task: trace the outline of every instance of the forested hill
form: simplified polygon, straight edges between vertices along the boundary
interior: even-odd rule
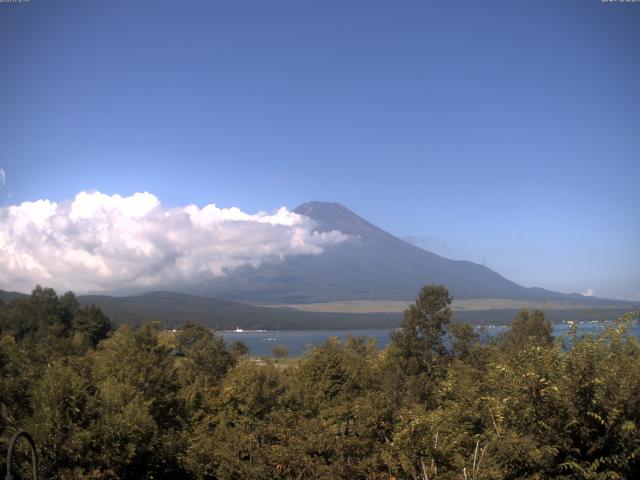
[[[370,314],[306,312],[294,309],[258,307],[237,302],[170,292],[152,292],[147,294],[125,297],[95,296],[80,296],[79,301],[83,304],[96,304],[117,323],[138,323],[151,319],[161,320],[167,328],[177,327],[187,321],[192,321],[217,329],[234,329],[238,327],[245,329],[330,329],[353,328],[388,328],[398,326],[402,313],[376,313]]]
[[[24,298],[28,296],[27,295],[22,293],[0,290],[0,300],[6,302],[16,299]]]
[[[288,308],[270,308],[250,305],[238,302],[172,292],[151,292],[146,294],[123,297],[97,295],[77,296],[80,305],[96,305],[105,312],[115,324],[131,323],[136,324],[151,320],[159,320],[167,328],[179,327],[187,320],[218,330],[241,328],[247,329],[294,330],[384,328],[396,328],[402,317],[402,313],[345,313],[311,312]],[[556,310],[548,310],[547,314],[551,321],[556,322],[568,320],[588,321],[597,318],[605,320],[612,320],[638,306],[631,305],[591,309],[580,308]],[[507,325],[518,311],[515,307],[485,310],[454,311],[453,321],[477,324],[494,324]],[[7,302],[17,298],[28,298],[25,294],[0,290],[0,300]]]
[[[398,326],[402,313],[334,313],[308,312],[287,308],[273,308],[254,306],[237,302],[172,292],[151,292],[145,294],[121,297],[101,295],[76,296],[78,301],[83,306],[95,305],[108,315],[114,324],[138,324],[152,320],[159,320],[165,328],[176,328],[189,321],[218,330],[241,328],[246,329],[297,329],[392,328]],[[8,303],[16,299],[27,299],[30,295],[0,290],[0,301]]]

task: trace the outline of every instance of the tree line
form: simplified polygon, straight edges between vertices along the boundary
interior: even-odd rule
[[[43,479],[407,479],[640,479],[640,343],[626,329],[639,314],[630,313],[598,335],[579,337],[574,328],[565,339],[553,338],[551,324],[543,311],[520,311],[505,334],[483,343],[471,325],[451,323],[451,298],[445,286],[425,285],[386,348],[380,349],[368,338],[330,339],[295,359],[252,359],[242,343],[228,345],[219,335],[190,322],[175,332],[165,331],[159,323],[115,327],[96,306],[81,307],[72,292],[59,296],[52,289],[37,287],[29,297],[0,304],[0,440],[4,445],[17,430],[28,430],[38,443]],[[443,343],[445,333],[452,341]]]

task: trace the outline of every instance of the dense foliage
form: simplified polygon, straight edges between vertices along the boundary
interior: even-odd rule
[[[3,445],[18,428],[32,432],[40,448],[42,477],[49,479],[423,479],[569,479],[640,478],[640,343],[625,331],[625,318],[595,337],[553,339],[549,320],[542,311],[521,311],[506,334],[483,344],[471,326],[451,323],[450,296],[443,286],[426,286],[406,314],[389,347],[379,351],[371,340],[356,337],[340,342],[333,338],[296,359],[288,359],[285,351],[274,352],[276,360],[250,358],[242,344],[227,345],[218,335],[191,323],[176,332],[164,331],[158,323],[113,329],[107,317],[96,307],[80,307],[72,292],[58,297],[52,289],[36,288],[30,297],[0,304],[0,434]]]

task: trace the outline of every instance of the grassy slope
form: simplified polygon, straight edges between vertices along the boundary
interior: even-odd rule
[[[632,310],[640,308],[639,303],[602,299],[562,301],[554,301],[495,299],[453,299],[453,311],[517,310],[525,308],[533,309],[540,308],[550,310],[566,310],[575,311],[583,309],[590,310],[595,309],[623,309]],[[299,310],[312,312],[355,313],[401,313],[413,302],[400,300],[350,300],[318,303],[297,304],[262,305],[277,308],[294,308]]]

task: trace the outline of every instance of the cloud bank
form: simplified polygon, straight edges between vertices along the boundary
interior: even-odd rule
[[[348,236],[340,232],[316,232],[312,220],[283,208],[272,214],[263,213],[248,214],[237,208],[219,208],[214,203],[201,208],[195,205],[171,208],[163,207],[157,197],[147,192],[127,196],[107,195],[97,192],[80,192],[70,201],[59,204],[48,200],[28,202],[0,209],[0,288],[7,290],[29,291],[37,283],[63,290],[71,289],[79,292],[100,291],[135,287],[155,288],[224,275],[236,268],[248,265],[257,267],[263,262],[276,260],[293,255],[318,255],[327,247],[348,240]]]
[[[582,292],[580,293],[582,294],[580,295],[589,297],[594,296],[595,293],[593,289],[589,288]]]

